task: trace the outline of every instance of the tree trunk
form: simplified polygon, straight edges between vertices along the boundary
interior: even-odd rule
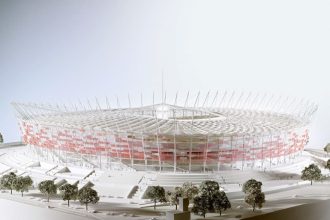
[[[177,204],[175,204],[175,208],[177,211]]]
[[[49,203],[49,197],[50,197],[48,193],[47,195],[47,200]]]
[[[154,211],[156,208],[156,200],[154,200]]]
[[[253,207],[253,213],[255,210],[255,206],[256,204],[254,202]]]
[[[86,210],[88,210],[88,203],[85,203],[86,206]]]
[[[312,179],[311,181],[311,186],[312,184]]]
[[[203,216],[205,220],[206,214],[207,213],[203,213]]]
[[[221,210],[221,208],[220,211],[219,210],[220,213],[220,217],[222,213]]]
[[[69,198],[68,200],[68,208],[69,206]]]
[[[12,189],[10,189],[11,194],[12,196]]]
[[[21,195],[23,198],[23,191],[21,191]]]

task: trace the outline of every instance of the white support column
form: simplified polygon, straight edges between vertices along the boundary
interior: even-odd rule
[[[221,145],[223,148],[224,140],[224,136],[223,134],[222,139],[223,140],[221,140],[219,135],[218,142],[218,173],[220,170],[220,160],[221,152],[220,154],[221,150],[221,146],[220,148]]]
[[[99,109],[100,111],[102,108],[96,96],[95,98],[96,102]]]
[[[159,171],[162,171],[161,156],[160,146],[159,141],[159,135],[157,131],[156,136],[156,138],[158,150],[159,165]]]
[[[119,150],[118,149],[117,140],[122,137],[119,136],[119,133],[116,134],[115,135],[115,143],[117,151],[117,153],[119,157],[120,162],[122,162],[122,157],[121,153],[123,149],[122,148],[121,146]]]
[[[192,142],[193,140],[191,135],[190,137],[190,143],[189,158],[189,172],[191,172],[191,168],[192,158]]]
[[[277,155],[276,165],[280,164],[279,163],[280,158],[280,154],[279,151],[280,153],[279,147],[280,137],[281,137],[280,133],[277,133],[277,137],[276,140],[277,138],[276,145],[277,149],[277,153],[276,157]]]
[[[213,100],[211,104],[212,109],[213,108],[215,103],[217,102],[218,92],[217,90]]]
[[[230,165],[232,169],[233,165],[233,135],[231,135],[230,138],[230,143],[231,147],[230,145],[231,149],[231,164]]]
[[[252,169],[255,169],[255,158],[256,160],[255,151],[255,137],[253,134],[252,139],[252,144],[253,152],[252,150],[253,159],[252,164],[253,162]]]
[[[147,166],[148,166],[147,162],[146,153],[144,139],[144,134],[142,133],[141,132],[141,136],[142,140],[141,138],[143,150],[144,156],[145,170],[147,170]]]
[[[128,93],[128,100],[129,108],[131,108],[131,104],[130,95]]]
[[[173,135],[174,139],[174,147],[173,151],[174,163],[174,172],[176,172],[177,168],[177,159],[176,144],[176,134]]]
[[[205,173],[206,168],[207,158],[208,145],[209,139],[209,135],[207,135],[206,141],[204,149],[204,153],[203,166],[203,170]]]
[[[229,108],[233,107],[229,104],[233,104],[232,103],[235,96],[235,91],[233,91],[230,98],[229,99],[227,105],[228,109]]]
[[[242,103],[241,107],[242,109],[246,108],[247,104],[248,106],[248,101],[250,100],[252,93],[253,92],[249,92],[247,97],[243,103]]]
[[[209,97],[210,92],[209,90],[206,96],[202,105],[203,109],[205,107],[205,103],[206,105]]]
[[[263,170],[264,168],[264,158],[265,160],[264,155],[264,145],[263,147],[264,143],[263,139],[264,139],[262,135],[261,137],[261,153],[262,153],[261,157],[261,161],[262,165],[261,166]]]
[[[270,144],[269,148],[270,154],[270,170],[272,166],[272,134],[270,134]]]
[[[242,91],[239,97],[236,101],[235,103],[234,101],[233,107],[236,109],[239,105],[240,104],[242,103],[240,102],[244,94]]]
[[[129,149],[130,151],[131,163],[131,167],[134,168],[134,153],[133,138],[132,140],[133,133],[131,133],[130,136],[129,138],[128,136],[128,141],[127,139]],[[131,141],[129,141],[130,138]]]
[[[245,158],[245,145],[244,147],[245,143],[245,137],[243,134],[243,143],[242,148],[243,146],[242,153],[242,172],[244,168],[244,164],[245,160],[244,162]]]
[[[261,98],[259,103],[257,103],[259,104],[255,106],[259,107],[258,106],[261,108],[262,108],[262,105],[264,101],[267,96],[267,93],[265,93],[262,98]]]
[[[252,109],[254,108],[252,108],[255,103],[257,103],[257,101],[259,97],[259,93],[258,92],[252,101],[251,100],[249,107],[246,108]]]
[[[178,91],[177,90],[174,103],[175,107],[177,105]]]
[[[226,97],[227,93],[227,91],[225,91],[220,100],[218,108],[221,108],[224,101]]]

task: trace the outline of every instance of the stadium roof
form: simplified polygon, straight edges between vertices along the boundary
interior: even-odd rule
[[[138,107],[116,108],[101,108],[97,101],[98,107],[87,109],[84,107],[79,109],[76,107],[69,109],[65,106],[61,107],[42,104],[40,105],[34,104],[12,103],[18,114],[18,118],[25,121],[50,126],[65,127],[73,129],[87,129],[116,132],[152,134],[201,135],[253,135],[267,133],[278,133],[305,126],[310,120],[310,118],[317,109],[317,105],[302,101],[300,102],[276,101],[271,105],[262,104],[256,107],[252,101],[240,105],[239,101],[235,100],[238,106],[228,102],[221,105],[214,105],[204,106],[205,101],[202,106],[197,106],[195,101],[195,106],[177,105],[164,103]]]

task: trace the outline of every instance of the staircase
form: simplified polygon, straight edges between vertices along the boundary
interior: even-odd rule
[[[140,200],[144,198],[143,197],[149,185],[154,185],[154,183],[156,178],[156,174],[148,173],[143,176],[142,177],[138,183],[136,190],[134,194],[132,194],[132,199]]]

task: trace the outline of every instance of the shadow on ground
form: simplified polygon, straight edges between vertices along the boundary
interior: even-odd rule
[[[300,220],[329,220],[330,218],[330,200],[324,200],[324,201],[301,205],[269,213],[252,217],[242,219],[246,220],[293,220],[291,219]]]

